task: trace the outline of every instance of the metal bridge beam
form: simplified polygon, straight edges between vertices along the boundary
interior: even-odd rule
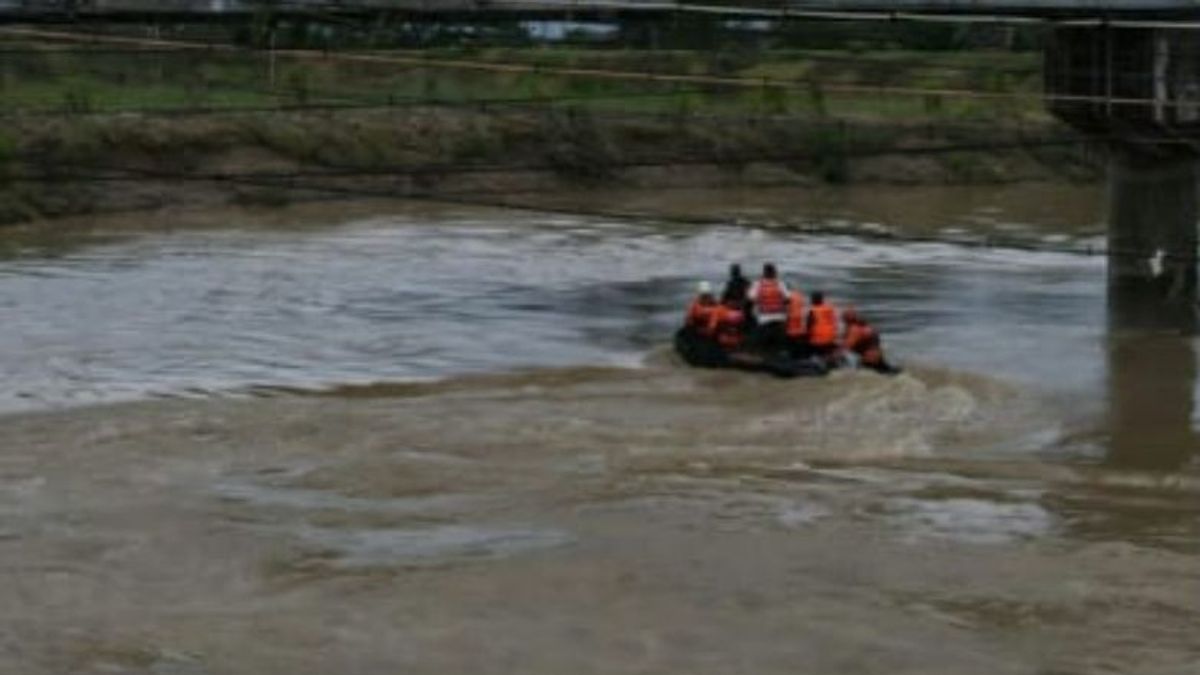
[[[1200,0],[811,0],[771,1],[701,0],[683,1],[661,0],[0,0],[0,23],[54,24],[59,23],[183,23],[242,22],[268,13],[274,17],[343,20],[368,20],[391,14],[415,21],[426,20],[484,21],[490,19],[559,19],[568,14],[578,19],[608,19],[616,17],[702,13],[735,17],[799,17],[857,19],[974,20],[1200,20]]]

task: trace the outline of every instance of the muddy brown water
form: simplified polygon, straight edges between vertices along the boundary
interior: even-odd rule
[[[408,204],[370,204],[126,217],[7,233],[0,273],[6,327],[0,333],[3,420],[0,441],[0,672],[29,673],[1197,673],[1200,661],[1200,489],[1191,424],[1195,400],[1193,340],[1171,335],[1138,336],[1143,349],[1113,348],[1105,311],[1103,261],[1093,257],[930,244],[899,245],[731,226],[700,227]],[[893,379],[848,371],[823,380],[786,381],[680,367],[664,345],[696,280],[717,280],[731,258],[749,265],[770,258],[798,283],[853,302],[876,318],[906,373]],[[916,212],[904,214],[900,193],[826,195],[786,210],[782,193],[709,195],[712,210],[775,207],[771,214],[958,234],[1002,223],[1034,240],[1084,242],[1096,236],[1096,194],[1064,189],[1044,219],[1030,204],[1055,191],[1035,186],[996,192],[926,191]],[[1145,437],[1149,468],[1112,450],[1113,435]]]

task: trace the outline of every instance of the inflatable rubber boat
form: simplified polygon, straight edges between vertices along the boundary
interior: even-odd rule
[[[795,358],[782,351],[771,352],[749,345],[734,352],[726,352],[713,339],[696,334],[682,327],[674,335],[674,349],[689,366],[707,368],[729,368],[766,373],[783,378],[806,377],[817,377],[826,375],[830,369],[824,361],[816,357]]]
[[[840,363],[832,365],[822,358],[814,356],[796,357],[789,355],[786,351],[768,350],[755,346],[756,340],[750,340],[745,347],[733,352],[726,352],[712,338],[701,336],[685,328],[680,328],[674,335],[674,350],[689,366],[705,368],[729,368],[766,373],[783,378],[808,377],[820,377],[845,364]],[[884,375],[896,375],[902,372],[901,368],[890,363],[885,363],[880,367],[862,367]]]

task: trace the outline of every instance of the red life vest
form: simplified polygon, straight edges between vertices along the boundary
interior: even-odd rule
[[[759,280],[755,302],[759,314],[777,314],[784,312],[786,299],[781,286],[777,279],[766,278]]]
[[[787,337],[793,340],[803,338],[807,333],[807,327],[805,321],[805,301],[804,296],[801,292],[794,290],[789,293],[789,300],[787,308],[786,326],[785,327]]]
[[[704,304],[698,298],[689,306],[685,321],[685,326],[696,331],[702,335],[710,335],[709,330],[710,319],[719,306],[714,302],[710,304]]]
[[[743,312],[721,305],[716,308],[711,317],[709,325],[709,334],[715,337],[719,345],[726,350],[732,350],[741,346],[744,338],[744,330],[745,316]]]
[[[837,344],[837,309],[831,304],[826,302],[819,305],[812,306],[809,313],[809,343],[814,346],[831,346]]]
[[[880,365],[883,360],[881,341],[877,331],[868,324],[859,322],[848,326],[843,344],[846,349],[859,355],[864,365]]]

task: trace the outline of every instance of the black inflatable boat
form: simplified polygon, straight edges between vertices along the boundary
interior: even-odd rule
[[[694,367],[711,368],[730,368],[767,373],[782,378],[825,376],[829,371],[829,367],[816,357],[795,358],[783,352],[769,352],[749,346],[739,351],[727,352],[712,339],[682,328],[675,333],[674,346],[676,351],[685,362]]]

